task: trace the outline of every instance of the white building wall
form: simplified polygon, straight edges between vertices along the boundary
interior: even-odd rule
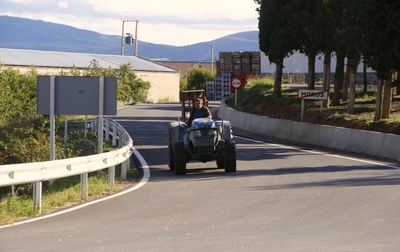
[[[134,71],[137,77],[145,81],[150,82],[151,86],[148,93],[147,102],[156,103],[162,101],[166,101],[175,102],[179,101],[179,92],[180,74],[177,72],[162,72],[140,71]],[[67,73],[72,69],[68,68],[61,68],[39,67],[35,67],[35,70],[41,75],[59,75],[62,71]],[[21,73],[26,73],[31,71],[32,67],[18,66],[7,66],[17,70]]]
[[[142,80],[150,82],[151,87],[148,93],[147,102],[153,103],[162,102],[160,101],[179,102],[179,92],[180,74],[176,72],[177,73],[169,72],[145,72],[135,71],[135,74]]]

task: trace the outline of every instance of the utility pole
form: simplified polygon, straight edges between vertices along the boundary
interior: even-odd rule
[[[211,48],[211,73],[213,73],[214,69],[214,45],[212,45]]]
[[[125,22],[136,22],[135,35],[135,41],[134,56],[137,56],[138,44],[137,40],[137,36],[138,22],[140,21],[133,19],[121,19],[122,23],[122,27],[121,44],[121,56],[125,55],[124,54],[124,47],[125,43],[124,38],[124,26]]]
[[[137,56],[138,52],[138,22],[140,21],[136,20],[135,21],[136,24],[135,29],[135,43],[134,52],[134,56]]]

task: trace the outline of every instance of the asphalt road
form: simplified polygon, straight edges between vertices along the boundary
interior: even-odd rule
[[[167,124],[179,115],[177,104],[164,105],[138,105],[119,110],[118,120],[133,137],[135,146],[148,163],[151,174],[150,180],[142,187],[130,193],[64,214],[21,225],[0,229],[0,251],[213,251],[400,251],[400,170],[389,168],[382,162],[355,158],[324,152],[258,141],[236,137],[238,173],[225,174],[223,170],[215,169],[215,163],[190,163],[188,174],[184,176],[176,176],[168,170]]]

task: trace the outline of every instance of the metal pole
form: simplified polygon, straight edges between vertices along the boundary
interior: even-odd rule
[[[136,24],[135,29],[135,41],[134,52],[134,56],[137,56],[138,54],[138,22],[140,21],[136,20],[135,21]]]
[[[304,120],[304,106],[305,108],[304,103],[304,99],[301,99],[301,116],[300,121],[303,122]]]
[[[50,120],[50,135],[49,139],[50,143],[50,160],[54,160],[55,158],[55,76],[51,76],[50,79],[50,109],[50,114],[49,112]],[[38,210],[39,213],[41,213],[42,203],[42,183],[40,180],[39,182],[35,182],[33,186],[33,202],[34,208]]]
[[[237,105],[237,93],[238,91],[237,90],[239,89],[235,88],[235,108]]]
[[[98,135],[98,154],[103,153],[103,131],[104,117],[103,113],[104,99],[104,77],[99,77],[99,116]]]
[[[50,144],[50,161],[55,160],[55,76],[51,76],[50,79],[50,140],[49,138]],[[50,186],[53,184],[55,180],[49,180]]]
[[[125,55],[124,54],[124,24],[125,20],[122,20],[122,29],[121,44],[121,56]]]
[[[53,160],[55,160],[55,76],[51,76],[50,79],[50,161]]]

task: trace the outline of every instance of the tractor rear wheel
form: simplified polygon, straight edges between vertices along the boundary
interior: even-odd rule
[[[170,140],[168,145],[169,153],[169,161],[168,165],[170,170],[173,171],[175,170],[174,157],[173,147],[172,146],[171,142]]]
[[[224,144],[224,164],[225,172],[236,172],[236,145],[234,141],[225,141]]]
[[[175,170],[174,170],[176,175],[185,175],[186,173],[186,155],[183,143],[175,143],[173,146],[173,154],[174,166]]]

